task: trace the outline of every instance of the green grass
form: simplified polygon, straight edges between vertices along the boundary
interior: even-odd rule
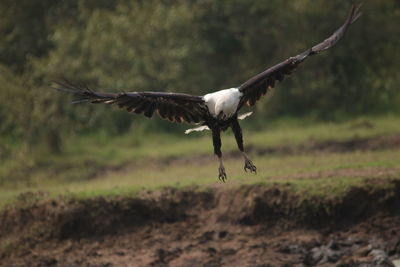
[[[148,157],[159,157],[180,156],[198,154],[212,154],[212,141],[209,131],[178,136],[174,135],[158,134],[151,132],[144,136],[137,137],[135,131],[123,136],[111,137],[103,134],[91,135],[67,140],[64,149],[64,155],[52,159],[61,161],[68,157],[77,161],[85,159],[94,159],[104,163],[115,164],[133,160],[138,160]],[[243,132],[246,145],[256,145],[260,147],[265,147],[300,144],[310,140],[322,141],[327,140],[346,140],[354,138],[364,138],[393,133],[400,132],[400,117],[361,118],[341,123],[305,123],[300,120],[283,120],[274,122],[262,131],[254,132],[247,130],[246,121],[243,121]],[[223,151],[236,150],[236,144],[230,129],[223,134]]]
[[[312,155],[268,157],[254,157],[254,161],[258,167],[258,175],[247,174],[242,170],[243,164],[242,159],[227,159],[225,165],[230,180],[222,186],[235,186],[243,184],[254,184],[261,183],[270,185],[279,183],[290,184],[294,190],[306,190],[308,195],[320,195],[337,194],[342,192],[349,187],[369,178],[400,178],[400,170],[396,161],[400,156],[400,150],[389,151],[360,152],[341,154]],[[1,190],[0,202],[7,202],[25,190],[49,192],[52,196],[63,195],[78,197],[133,195],[144,189],[157,189],[167,186],[172,186],[176,187],[222,185],[217,179],[217,163],[211,160],[201,164],[191,163],[186,165],[176,166],[158,166],[150,164],[136,167],[127,167],[126,171],[106,172],[101,177],[91,180],[67,182],[48,181],[43,184],[38,184],[34,186],[16,190]],[[375,171],[377,167],[381,170],[394,168],[392,172],[381,175],[368,175],[368,171]],[[349,169],[359,171],[361,175],[353,174],[342,177],[340,171]],[[322,177],[325,171],[333,172],[332,176],[315,178],[314,175],[320,173]],[[334,171],[338,172],[338,177],[334,176]]]
[[[55,155],[41,152],[31,157],[24,157],[22,152],[4,165],[0,165],[0,174],[6,175],[0,188],[0,205],[11,201],[22,192],[31,191],[47,191],[51,196],[62,195],[77,197],[132,195],[144,189],[157,189],[167,186],[181,187],[192,186],[206,187],[221,184],[217,178],[217,163],[212,154],[212,143],[209,132],[187,136],[176,136],[168,135],[148,136],[144,139],[135,138],[134,134],[115,137],[100,134],[81,137],[72,137],[66,141],[62,155]],[[258,168],[257,176],[244,173],[242,159],[226,159],[225,166],[229,180],[224,186],[259,183],[269,184],[280,183],[288,183],[292,185],[293,190],[307,190],[309,194],[319,195],[342,192],[347,188],[368,178],[400,178],[400,150],[379,150],[364,152],[295,155],[268,155],[262,156],[250,155]],[[400,132],[400,118],[391,117],[363,118],[341,123],[328,123],[310,124],[299,121],[286,120],[275,122],[265,130],[257,132],[249,132],[244,124],[243,128],[246,144],[261,147],[272,147],[286,145],[298,145],[313,140],[349,140],[355,138],[366,138]],[[237,150],[234,137],[229,133],[223,135],[223,152]],[[159,163],[170,156],[179,159],[175,165]],[[196,162],[196,155],[205,155],[200,162]],[[188,157],[193,159],[185,161]]]
[[[266,145],[271,144],[279,145],[288,144],[299,144],[311,139],[316,141],[333,140],[348,140],[354,138],[367,138],[382,135],[400,132],[400,118],[393,116],[388,116],[384,117],[362,117],[344,122],[338,123],[315,123],[299,120],[283,120],[275,122],[267,128],[267,131],[258,132],[250,135],[250,143],[257,144],[262,144]]]

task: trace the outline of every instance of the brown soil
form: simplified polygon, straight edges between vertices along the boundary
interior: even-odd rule
[[[313,172],[300,172],[295,174],[283,176],[274,176],[274,179],[316,179],[326,178],[349,177],[355,177],[372,178],[370,177],[379,178],[384,178],[395,177],[400,171],[400,167],[371,167],[369,168],[350,168],[334,170],[325,170]]]
[[[260,149],[253,148],[255,152],[261,155],[268,154],[293,154],[316,153],[341,153],[355,151],[381,150],[386,149],[396,149],[400,148],[400,133],[395,133],[397,134],[384,135],[367,138],[363,138],[355,137],[349,140],[324,140],[326,141],[310,140],[303,144],[296,146],[285,146],[275,147]]]
[[[203,192],[194,188],[184,190],[168,189],[157,192],[143,192],[139,197],[111,198],[98,198],[82,200],[62,199],[49,199],[44,195],[23,194],[19,204],[6,208],[0,215],[0,266],[343,266],[393,266],[391,261],[400,257],[400,180],[377,179],[367,181],[371,184],[388,183],[383,186],[363,186],[351,188],[345,195],[330,199],[318,197],[306,197],[302,194],[293,192],[288,186],[243,186],[238,188],[216,187]]]

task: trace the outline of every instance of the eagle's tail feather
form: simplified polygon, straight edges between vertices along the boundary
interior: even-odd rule
[[[196,132],[207,130],[209,130],[211,129],[207,126],[203,125],[204,126],[201,126],[193,128],[187,129],[185,132],[185,134],[189,134],[189,133],[197,131]]]
[[[248,112],[243,114],[242,114],[238,116],[239,121],[240,120],[243,120],[251,115],[252,115],[253,112]]]
[[[203,125],[198,127],[187,129],[185,132],[185,134],[189,134],[193,132],[197,132],[206,130],[210,130],[209,126]],[[239,118],[237,119],[242,120],[246,118],[251,115],[252,115],[253,112],[249,112],[242,114],[237,117]]]

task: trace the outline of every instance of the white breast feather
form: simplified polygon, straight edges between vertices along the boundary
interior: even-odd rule
[[[232,116],[236,112],[240,99],[243,94],[236,88],[229,88],[231,89],[226,89],[218,91],[214,93],[206,94],[203,98],[208,108],[211,115],[217,117],[222,111],[222,119],[226,119]]]

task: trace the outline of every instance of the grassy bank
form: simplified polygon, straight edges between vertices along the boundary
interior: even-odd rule
[[[133,194],[143,189],[154,189],[166,186],[220,185],[217,176],[217,164],[212,154],[212,143],[209,132],[196,133],[191,136],[157,135],[154,132],[145,137],[138,137],[133,133],[115,137],[100,134],[69,138],[64,145],[62,154],[52,155],[39,148],[26,154],[17,153],[0,166],[0,173],[3,177],[0,189],[0,203],[7,203],[23,192],[32,191],[40,191],[52,196],[61,194],[82,197],[105,195]],[[368,149],[351,148],[344,152],[320,150],[285,152],[288,148],[301,148],[311,143],[326,142],[347,142],[351,140],[365,140],[376,138],[384,139],[400,132],[400,117],[381,117],[379,118],[362,118],[340,123],[311,123],[286,119],[269,124],[263,131],[251,131],[243,122],[243,128],[246,145],[252,148],[250,155],[258,168],[258,175],[246,174],[243,170],[243,163],[241,158],[231,152],[236,150],[235,140],[230,131],[223,136],[223,152],[227,155],[225,163],[229,181],[224,186],[253,183],[290,183],[294,190],[306,190],[311,194],[333,194],[344,191],[350,186],[370,178],[400,178],[400,150],[397,146]]]

